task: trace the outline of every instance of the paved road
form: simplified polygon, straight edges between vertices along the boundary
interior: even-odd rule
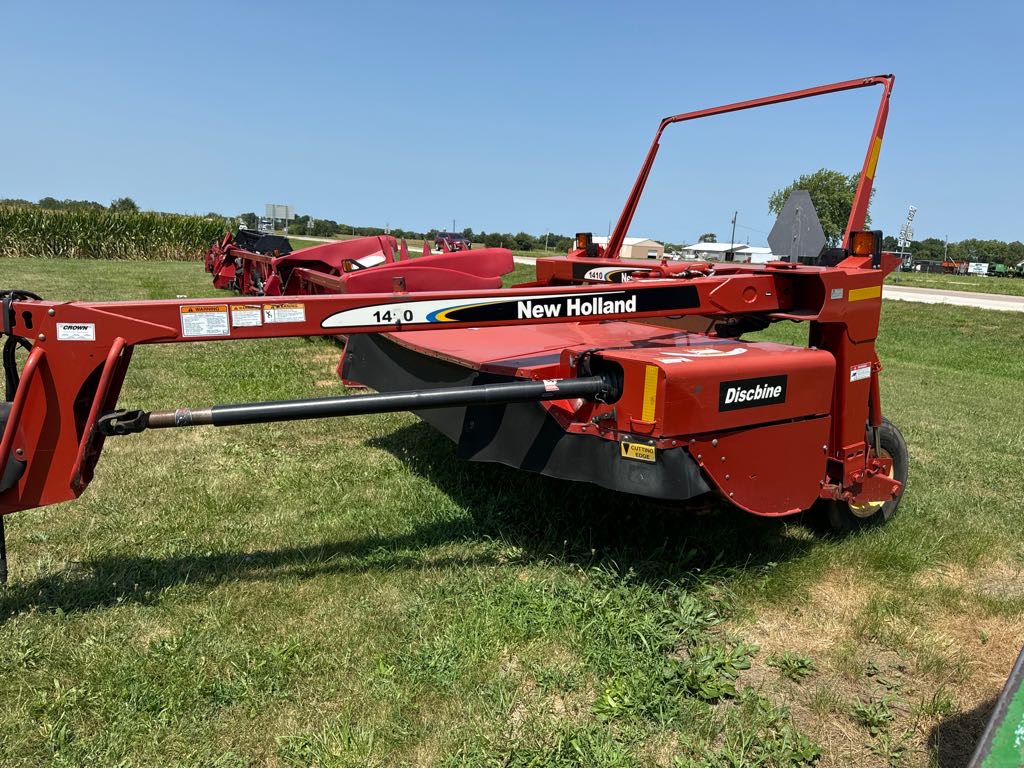
[[[1007,311],[1024,312],[1024,296],[1001,295],[952,290],[885,285],[882,298],[905,301],[912,301],[933,304],[945,304],[976,307],[980,308]]]

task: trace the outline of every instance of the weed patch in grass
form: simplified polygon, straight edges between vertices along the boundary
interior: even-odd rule
[[[766,661],[767,665],[778,669],[780,674],[795,682],[801,681],[815,671],[814,662],[807,656],[786,651],[779,654],[774,654],[768,657]]]

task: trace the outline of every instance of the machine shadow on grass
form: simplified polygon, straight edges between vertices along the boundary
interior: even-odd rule
[[[967,766],[977,745],[996,706],[998,697],[991,697],[970,711],[960,712],[946,718],[934,726],[928,736],[928,746],[940,767],[960,767]]]
[[[750,515],[709,494],[683,504],[615,492],[592,484],[555,479],[493,463],[468,462],[457,458],[454,446],[429,425],[419,422],[370,441],[370,445],[390,452],[410,470],[424,478],[456,502],[470,517],[459,537],[484,537],[503,540],[522,550],[528,559],[563,561],[585,566],[600,563],[652,582],[679,579],[714,568],[753,568],[794,558],[815,545],[815,535],[794,516],[783,521]],[[796,528],[805,536],[792,536]]]
[[[708,570],[753,569],[794,558],[816,546],[815,537],[797,522],[757,518],[707,496],[689,505],[661,502],[614,492],[589,484],[558,480],[494,464],[465,462],[456,458],[454,446],[428,425],[420,422],[367,442],[369,446],[391,452],[412,472],[434,484],[469,516],[421,525],[410,532],[263,550],[183,554],[165,558],[114,551],[26,582],[14,581],[0,592],[0,616],[7,617],[23,611],[83,611],[126,603],[156,603],[165,589],[184,584],[212,585],[235,581],[258,581],[378,570],[441,568],[504,563],[495,555],[440,555],[429,551],[446,545],[474,540],[499,540],[517,549],[517,560],[572,563],[584,567],[598,565],[653,584],[706,577]]]

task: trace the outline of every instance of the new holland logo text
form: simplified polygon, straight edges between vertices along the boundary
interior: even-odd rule
[[[740,380],[721,382],[720,387],[719,410],[724,411],[760,406],[784,403],[786,398],[787,375],[780,375]]]
[[[678,313],[701,305],[698,290],[692,285],[652,286],[638,286],[624,290],[585,292],[562,290],[557,293],[541,293],[504,298],[498,291],[488,295],[419,300],[370,304],[333,313],[320,322],[323,328],[344,328],[389,327],[398,330],[410,326],[450,323],[483,324],[507,322],[530,322],[547,319],[597,318],[635,313]]]
[[[517,306],[517,317],[521,319],[532,319],[602,315],[635,312],[637,307],[637,296],[621,299],[609,299],[602,297],[570,297],[553,301],[518,301]]]

